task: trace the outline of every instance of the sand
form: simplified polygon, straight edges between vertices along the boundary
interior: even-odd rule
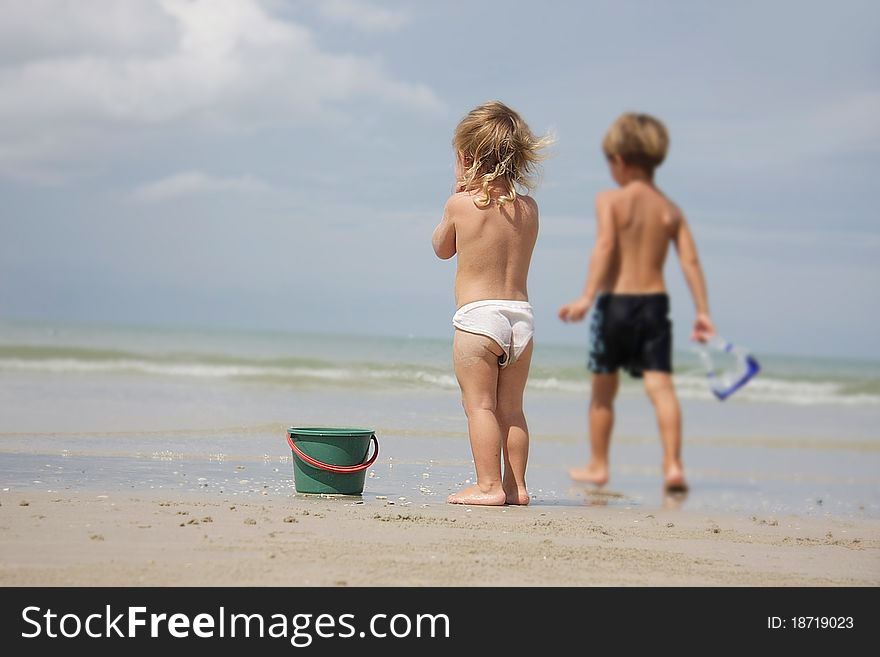
[[[880,520],[856,518],[743,516],[702,513],[673,508],[624,509],[598,506],[467,507],[440,503],[419,505],[396,500],[294,496],[238,499],[196,494],[167,496],[135,493],[55,493],[18,491],[0,493],[0,586],[564,586],[772,586],[880,586]]]

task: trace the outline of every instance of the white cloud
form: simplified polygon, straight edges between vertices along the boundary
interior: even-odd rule
[[[145,3],[139,0],[36,0],[0,0],[0,58],[6,62],[24,60],[35,55],[46,56],[78,53],[85,50],[92,53],[118,53],[130,56],[136,53],[156,53],[174,46],[176,39],[173,19],[163,11],[158,3]]]
[[[189,171],[178,173],[165,178],[138,186],[131,194],[131,200],[143,202],[160,202],[180,197],[211,193],[250,193],[266,191],[270,190],[270,186],[264,181],[254,176],[248,175],[233,177],[222,177],[212,176],[199,171]]]
[[[409,23],[410,16],[404,11],[378,7],[370,3],[353,0],[321,0],[318,7],[320,15],[331,22],[347,25],[369,32],[394,31]]]
[[[0,29],[0,42],[14,30],[21,35],[0,48],[0,175],[55,158],[76,159],[89,149],[71,148],[70,135],[87,136],[94,142],[144,127],[180,122],[201,127],[222,125],[246,129],[272,122],[323,120],[321,113],[357,99],[400,106],[416,112],[440,112],[444,106],[428,86],[396,80],[376,58],[323,51],[305,26],[270,15],[259,0],[129,0],[102,3],[60,2],[58,18],[52,20],[47,2],[6,3],[0,8],[14,19]],[[58,21],[67,21],[60,33]]]

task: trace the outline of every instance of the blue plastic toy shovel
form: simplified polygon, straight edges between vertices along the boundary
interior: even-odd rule
[[[742,387],[760,371],[760,365],[747,349],[738,347],[716,335],[706,343],[701,343],[696,348],[705,368],[710,389],[717,398],[722,401],[726,399]],[[733,357],[733,367],[722,369],[716,365],[716,360],[720,360],[724,354]]]

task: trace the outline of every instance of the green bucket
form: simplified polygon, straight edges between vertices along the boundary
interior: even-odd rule
[[[379,445],[373,429],[337,427],[290,427],[287,431],[287,441],[292,451],[295,489],[300,494],[362,495],[366,471],[378,457]],[[373,455],[368,458],[370,442],[374,443]]]

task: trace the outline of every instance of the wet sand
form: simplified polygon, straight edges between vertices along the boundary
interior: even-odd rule
[[[9,491],[0,493],[0,586],[421,586],[880,586],[880,519],[721,514],[667,508],[624,509],[596,506],[469,507],[439,503],[408,505],[390,499],[298,496],[239,499],[214,495],[125,492],[79,492]]]

